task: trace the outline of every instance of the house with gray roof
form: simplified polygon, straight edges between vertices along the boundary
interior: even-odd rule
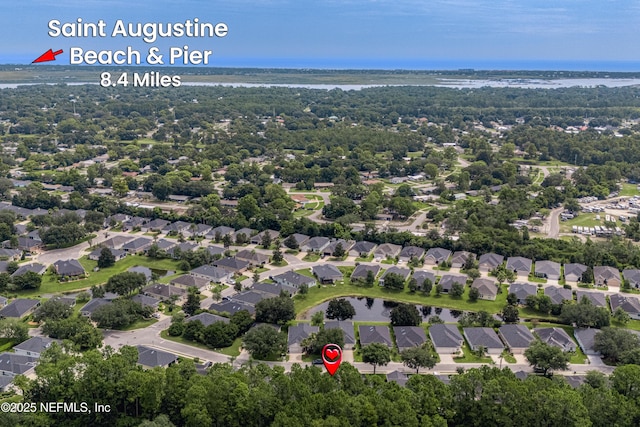
[[[162,228],[162,232],[173,235],[182,234],[188,232],[192,225],[191,223],[183,221],[176,221],[169,224]]]
[[[34,312],[36,308],[40,305],[40,301],[36,299],[24,299],[20,298],[14,300],[0,310],[0,318],[21,318]]]
[[[620,273],[618,269],[610,266],[594,266],[593,269],[594,279],[596,286],[620,287],[621,283]]]
[[[467,328],[463,328],[463,333],[472,351],[477,351],[480,346],[482,346],[486,349],[486,353],[489,354],[497,355],[501,354],[504,349],[504,345],[496,333],[492,328],[484,327],[471,327]]]
[[[182,242],[175,245],[165,251],[171,258],[176,259],[180,259],[182,256],[182,254],[191,252],[199,248],[198,244],[191,242]]]
[[[336,281],[342,280],[343,276],[342,272],[335,266],[331,264],[321,264],[312,267],[312,272],[321,284],[332,284]]]
[[[164,301],[170,300],[173,295],[177,296],[179,302],[186,297],[187,292],[185,289],[166,284],[161,284],[157,283],[148,286],[141,289],[141,293]]]
[[[380,343],[392,348],[393,345],[388,327],[384,325],[360,325],[358,328],[361,347],[364,347],[370,344],[375,343]]]
[[[576,284],[580,282],[583,274],[588,268],[586,265],[578,263],[569,263],[564,265],[564,278],[567,283],[574,283]]]
[[[237,273],[239,274],[243,272],[249,267],[249,263],[246,261],[231,257],[227,257],[214,261],[212,265],[226,270],[232,273]]]
[[[562,304],[565,300],[569,301],[573,300],[573,295],[571,289],[566,289],[562,287],[556,286],[548,286],[544,288],[544,294],[550,297],[553,304]]]
[[[448,294],[451,290],[454,283],[459,283],[464,287],[466,284],[467,276],[465,275],[450,273],[446,273],[439,279],[441,280],[437,283],[442,286],[442,292]]]
[[[300,246],[300,250],[304,252],[310,252],[321,253],[331,242],[329,238],[320,236],[316,236],[318,237],[313,237],[309,239],[303,244]]]
[[[332,329],[340,329],[343,331],[344,345],[344,350],[348,350],[352,349],[355,345],[356,341],[353,322],[349,321],[344,321],[330,320],[325,322],[324,327],[325,330]]]
[[[126,243],[122,247],[122,249],[129,254],[137,254],[145,252],[153,243],[152,239],[144,237],[139,237],[135,239]]]
[[[259,302],[265,299],[273,298],[275,297],[272,293],[263,292],[253,288],[250,288],[231,297],[234,302],[240,302],[249,305],[255,306]]]
[[[46,272],[46,266],[42,264],[38,263],[31,264],[24,264],[19,267],[10,277],[17,277],[22,275],[28,272],[33,272],[37,274],[42,275]]]
[[[298,248],[300,248],[311,238],[307,235],[302,234],[298,233],[294,233],[296,234],[293,234],[293,237],[296,242],[298,246]],[[283,239],[283,243],[285,239]]]
[[[636,289],[640,288],[640,269],[625,269],[622,273],[624,279],[628,280],[631,287]]]
[[[226,317],[221,316],[205,312],[200,313],[185,319],[185,322],[200,321],[204,327],[206,327],[214,323],[218,322],[229,323],[230,319]]]
[[[124,232],[133,230],[137,228],[142,229],[142,227],[146,224],[148,220],[147,218],[137,217],[133,217],[128,220],[122,222],[121,229]]]
[[[376,260],[391,259],[396,258],[399,254],[402,248],[400,245],[393,244],[389,243],[385,243],[379,245],[374,251],[374,257]]]
[[[379,280],[379,285],[384,287],[384,283],[385,277],[389,275],[389,274],[393,274],[398,275],[404,279],[402,280],[406,282],[406,281],[409,277],[411,273],[411,269],[405,268],[395,266],[391,266],[391,267],[384,271]]]
[[[18,375],[27,375],[32,372],[37,363],[38,359],[37,358],[14,353],[9,353],[5,352],[0,354],[0,377],[8,376],[9,377],[14,377]]]
[[[385,375],[387,376],[386,377],[386,381],[389,382],[393,382],[397,383],[400,387],[405,387],[407,382],[409,378],[407,374],[399,371],[395,370]]]
[[[475,254],[465,251],[457,251],[452,254],[451,260],[451,268],[462,268],[465,264],[469,258],[473,259],[477,258]]]
[[[220,313],[228,313],[230,316],[239,311],[246,310],[253,315],[255,312],[255,306],[238,301],[224,300],[218,303],[214,303],[210,305],[209,310],[214,311]]]
[[[356,242],[350,249],[349,252],[349,256],[357,257],[366,258],[371,255],[372,251],[376,248],[376,244],[371,242],[365,241]]]
[[[429,335],[436,351],[441,354],[453,354],[460,353],[463,345],[463,338],[455,324],[434,324],[429,327]]]
[[[251,267],[262,266],[266,263],[269,262],[270,256],[256,251],[255,250],[243,249],[236,253],[235,258],[238,260],[247,262]]]
[[[351,240],[339,239],[332,239],[328,245],[321,251],[324,256],[332,256],[338,246],[341,245],[344,252],[348,254],[348,251],[355,245],[355,241]]]
[[[509,257],[507,260],[506,269],[512,271],[516,273],[518,277],[522,277],[526,278],[531,272],[532,263],[533,263],[531,259],[526,258],[522,257]]]
[[[146,223],[141,226],[141,231],[146,232],[152,231],[156,232],[160,232],[161,231],[170,224],[170,222],[166,220],[160,218],[156,218]]]
[[[138,345],[137,347],[138,353],[138,364],[145,368],[150,368],[161,367],[165,368],[177,362],[178,358],[176,355],[150,347]]]
[[[280,235],[279,231],[277,231],[269,229],[270,230],[264,230],[258,233],[250,239],[250,243],[258,245],[261,245],[263,237],[268,233],[273,242],[274,240],[280,237]]]
[[[526,300],[528,296],[533,295],[537,295],[537,291],[538,289],[537,285],[532,284],[528,283],[516,283],[510,284],[508,292],[510,294],[512,293],[516,295],[518,304],[522,305],[526,304]]]
[[[275,283],[291,287],[298,289],[301,285],[305,284],[309,287],[315,286],[316,282],[315,278],[306,276],[295,272],[290,270],[278,275],[270,277]]]
[[[251,237],[256,231],[256,230],[248,228],[245,227],[238,230],[233,234],[233,240],[237,243],[241,240],[243,239],[241,236],[244,236],[244,240],[249,243]]]
[[[422,288],[423,284],[426,279],[430,280],[433,286],[436,282],[436,276],[434,272],[429,270],[414,270],[412,278],[416,280],[417,285],[421,288]]]
[[[34,336],[23,342],[13,347],[15,354],[37,358],[39,358],[42,353],[45,350],[50,347],[52,343],[57,341],[50,338],[42,336]]]
[[[351,275],[351,281],[358,280],[365,281],[369,273],[373,274],[374,279],[376,278],[382,268],[378,265],[372,265],[360,264],[356,266]]]
[[[135,240],[135,238],[131,236],[116,235],[100,243],[100,246],[105,247],[112,249],[121,249],[127,243],[131,241]]]
[[[504,343],[513,354],[523,354],[525,351],[535,339],[535,338],[529,329],[525,325],[519,324],[505,324],[500,327],[498,333]]]
[[[215,257],[222,257],[226,251],[224,247],[222,247],[214,245],[210,245],[205,248],[205,249],[208,253]]]
[[[402,248],[402,249],[399,255],[399,261],[407,262],[413,259],[420,260],[425,254],[425,249],[415,246],[406,246]]]
[[[559,280],[561,275],[561,266],[558,262],[546,261],[536,261],[535,266],[535,277],[545,278],[551,280]]]
[[[540,340],[550,345],[561,348],[564,352],[571,352],[576,350],[576,344],[567,333],[564,329],[557,327],[550,328],[536,328],[532,331],[538,336]]]
[[[214,228],[207,233],[206,237],[212,240],[219,241],[226,235],[231,235],[235,232],[234,228],[226,226],[219,226]]]
[[[14,261],[18,261],[22,255],[22,251],[21,251],[17,249],[4,248],[0,248],[0,258]]]
[[[76,278],[85,275],[86,273],[84,269],[77,259],[69,259],[67,260],[59,260],[53,263],[55,269],[57,274],[63,278]]]
[[[297,288],[290,286],[277,283],[271,283],[261,282],[252,285],[251,289],[270,294],[275,297],[285,294],[290,297],[294,296],[297,292]]]
[[[175,278],[170,281],[170,284],[180,288],[187,289],[190,287],[194,287],[200,290],[206,289],[209,287],[211,280],[207,278],[205,278],[190,274],[186,274]]]
[[[86,317],[90,317],[93,313],[96,310],[100,307],[107,304],[111,304],[112,300],[104,298],[93,298],[84,305],[80,310],[80,314]]]
[[[424,260],[424,265],[439,265],[443,262],[447,260],[451,255],[451,251],[447,249],[439,248],[430,248],[426,253]]]
[[[310,335],[319,331],[319,328],[306,323],[299,323],[299,324],[290,326],[288,330],[288,349],[289,353],[303,353],[302,341],[309,337]]]
[[[618,294],[613,294],[609,296],[610,303],[612,312],[616,310],[619,307],[626,312],[627,312],[632,319],[640,320],[640,299],[634,296]]]
[[[160,300],[156,298],[149,296],[141,294],[137,294],[131,298],[132,301],[140,304],[144,307],[149,307],[155,310],[157,310],[160,302]]]
[[[189,234],[193,236],[205,237],[213,228],[213,227],[207,224],[199,223],[194,226],[195,227],[190,227],[190,228],[186,234]]]
[[[425,343],[427,339],[424,329],[418,326],[397,326],[393,328],[397,347],[400,352],[404,350],[409,348],[418,347]]]
[[[484,272],[488,272],[493,270],[502,264],[504,260],[504,256],[493,253],[489,253],[479,256],[479,271]]]
[[[118,249],[106,248],[113,256],[114,257],[116,262],[120,260],[125,258],[127,254],[124,250]],[[103,248],[98,248],[93,251],[88,255],[88,259],[95,261],[98,261],[102,252]]]
[[[498,292],[498,287],[497,282],[490,278],[483,277],[479,277],[472,282],[471,287],[478,289],[479,293],[479,298],[481,299],[494,301],[496,299]]]
[[[608,308],[606,299],[606,295],[602,292],[594,291],[576,290],[576,297],[578,304],[585,296],[594,306]]]
[[[599,329],[591,328],[578,328],[574,330],[574,336],[580,347],[585,355],[590,355],[599,356],[602,354],[594,349],[595,337],[600,331]]]

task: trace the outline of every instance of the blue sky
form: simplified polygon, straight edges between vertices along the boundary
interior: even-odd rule
[[[600,63],[627,62],[640,72],[640,2],[636,0],[480,0],[237,0],[225,2],[206,0],[169,1],[165,0],[26,0],[21,2],[0,0],[1,9],[0,20],[0,63],[28,63],[49,48],[66,50],[56,63],[69,64],[68,48],[75,46],[90,49],[120,49],[128,45],[146,52],[148,45],[140,41],[117,39],[70,39],[49,37],[47,23],[51,18],[73,23],[79,16],[86,22],[104,19],[110,29],[117,18],[129,22],[180,22],[197,17],[202,21],[228,23],[229,35],[222,39],[182,39],[164,40],[155,44],[163,49],[188,44],[191,49],[209,49],[214,51],[210,66],[304,67],[323,68],[517,68],[517,64],[565,64],[575,61],[597,69]]]

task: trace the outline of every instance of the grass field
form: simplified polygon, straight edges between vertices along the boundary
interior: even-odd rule
[[[565,221],[560,221],[560,232],[567,233],[572,232],[572,227],[575,226],[589,227],[593,227],[597,225],[604,225],[605,219],[605,214],[603,213],[598,214],[590,213],[582,213],[575,218]],[[600,215],[600,220],[596,220],[596,215]],[[616,225],[620,225],[617,221]]]
[[[230,356],[235,357],[239,355],[240,353],[239,347],[241,343],[241,338],[237,338],[230,347],[215,350],[203,344],[192,341],[187,340],[181,337],[177,337],[171,336],[167,333],[167,329],[163,331],[161,331],[160,336],[165,339],[186,345],[206,350],[213,351]]]
[[[635,184],[623,183],[619,195],[628,197],[640,195],[640,191],[637,190],[637,185]]]
[[[483,363],[492,364],[493,362],[490,357],[484,357],[480,358],[474,353],[472,351],[468,346],[467,342],[465,340],[462,347],[463,356],[459,357],[453,357],[454,362],[459,363]]]

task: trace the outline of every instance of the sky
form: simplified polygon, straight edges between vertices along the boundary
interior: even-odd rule
[[[634,0],[293,0],[236,0],[223,2],[212,0],[188,0],[184,1],[152,0],[131,1],[123,0],[0,0],[0,64],[14,63],[27,64],[50,48],[65,50],[54,64],[69,64],[69,49],[73,47],[100,50],[116,50],[131,46],[144,54],[154,45],[166,54],[171,47],[188,45],[190,50],[213,50],[208,66],[307,68],[453,69],[458,68],[497,69],[587,69],[640,71],[640,1]],[[75,22],[78,17],[88,22],[106,21],[108,33],[116,21],[173,23],[198,18],[201,22],[224,23],[230,28],[225,38],[175,38],[148,44],[137,39],[107,38],[65,38],[48,36],[48,22],[54,18],[62,22]]]

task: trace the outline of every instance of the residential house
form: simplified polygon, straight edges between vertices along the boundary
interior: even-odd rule
[[[261,292],[269,294],[275,297],[285,294],[290,297],[294,296],[297,292],[297,288],[277,283],[271,283],[262,282],[252,285],[251,289]]]
[[[252,229],[248,228],[245,227],[238,230],[233,234],[233,241],[239,244],[242,243],[249,242],[251,237],[257,231]]]
[[[341,246],[346,255],[350,249],[355,245],[355,241],[349,240],[349,241],[342,239],[332,239],[328,245],[321,251],[324,256],[332,256],[335,252],[335,251],[339,244]]]
[[[252,316],[255,312],[255,308],[253,305],[247,304],[238,301],[224,300],[222,302],[210,304],[209,311],[214,311],[220,313],[228,313],[228,315],[232,315],[237,312],[244,310],[248,311]]]
[[[387,376],[386,377],[386,381],[389,382],[393,382],[397,383],[400,387],[405,387],[407,382],[409,378],[407,374],[404,373],[397,370],[395,370],[385,375]]]
[[[180,288],[187,289],[190,287],[194,287],[200,290],[204,290],[208,288],[211,281],[213,281],[206,277],[202,277],[192,274],[185,274],[171,280],[170,283],[172,285]],[[226,271],[223,273],[227,273]]]
[[[212,240],[219,241],[226,235],[231,235],[236,231],[232,228],[227,226],[219,226],[214,228],[208,233],[207,233],[206,237]]]
[[[171,223],[162,228],[162,232],[171,235],[185,234],[188,233],[192,225],[191,223],[183,221],[178,221]]]
[[[131,300],[140,304],[144,307],[149,307],[153,309],[154,311],[157,310],[160,302],[160,299],[159,299],[149,296],[141,294],[137,294],[132,297]]]
[[[451,251],[447,249],[439,248],[432,248],[427,251],[424,260],[425,265],[439,265],[443,262],[447,260],[451,255]]]
[[[578,328],[574,330],[574,336],[580,347],[585,355],[590,355],[599,356],[602,354],[594,349],[595,337],[600,331],[599,329],[591,328]]]
[[[528,348],[535,338],[529,329],[525,325],[519,324],[505,324],[500,327],[498,333],[504,343],[513,354],[523,354],[526,349]]]
[[[80,310],[80,314],[84,316],[89,317],[100,307],[107,304],[111,304],[112,300],[104,298],[93,298],[84,305]]]
[[[43,242],[39,239],[35,239],[27,237],[18,237],[18,245],[17,247],[20,251],[33,252],[43,248],[44,246]]]
[[[235,258],[238,260],[247,262],[251,267],[257,267],[262,266],[269,261],[270,257],[268,255],[258,252],[254,250],[244,249],[235,254]]]
[[[13,347],[15,354],[37,358],[41,356],[42,352],[51,346],[52,343],[57,341],[50,338],[42,336],[34,336],[23,342]]]
[[[516,283],[510,284],[508,292],[510,294],[512,293],[516,295],[518,304],[522,305],[526,304],[526,300],[528,296],[533,295],[537,295],[537,291],[538,289],[537,285],[526,283]]]
[[[634,296],[617,294],[613,294],[609,296],[610,303],[612,312],[616,310],[619,307],[626,312],[627,312],[632,319],[640,320],[640,299]]]
[[[537,261],[535,264],[535,277],[545,278],[551,280],[559,280],[561,275],[561,266],[559,263],[551,261]]]
[[[493,279],[480,277],[475,279],[470,287],[478,289],[479,293],[479,298],[481,299],[494,301],[496,299],[498,292],[498,285]]]
[[[291,287],[298,289],[301,285],[305,284],[309,287],[315,286],[316,282],[315,278],[306,276],[292,271],[287,271],[287,272],[271,277],[271,278],[275,283]]]
[[[42,275],[46,272],[46,266],[42,264],[36,263],[31,264],[24,264],[19,267],[10,277],[17,277],[22,275],[28,272],[33,272],[37,274]]]
[[[457,251],[452,254],[451,260],[451,268],[462,268],[465,264],[469,258],[473,259],[477,258],[475,254],[465,251]]]
[[[471,327],[467,328],[463,328],[463,333],[472,351],[477,351],[480,346],[484,347],[487,354],[497,355],[501,354],[504,349],[504,345],[496,333],[492,328],[484,327]]]
[[[606,295],[602,292],[595,291],[591,291],[577,290],[576,293],[576,298],[578,303],[584,298],[586,298],[594,305],[598,307],[603,307],[607,308]]]
[[[370,344],[375,343],[380,343],[385,345],[390,348],[393,346],[388,326],[384,325],[360,325],[358,328],[361,347],[364,347]]]
[[[402,248],[402,249],[398,257],[399,261],[407,262],[413,259],[417,260],[421,260],[425,253],[425,249],[415,246],[406,246]]]
[[[334,320],[332,321],[326,321],[324,325],[324,330],[333,329],[340,329],[343,331],[344,345],[343,350],[350,350],[354,348],[356,341],[353,322],[349,321],[338,321]]]
[[[372,265],[360,264],[355,267],[352,273],[350,278],[352,282],[358,280],[365,281],[370,271],[375,279],[382,268],[378,265]]]
[[[422,287],[425,280],[430,280],[433,286],[436,282],[436,276],[434,272],[429,270],[414,270],[412,278],[415,279],[418,286]]]
[[[109,250],[115,259],[116,262],[121,260],[125,258],[127,254],[124,250],[119,249],[103,248],[98,248],[90,253],[87,258],[94,261],[98,261],[100,257],[102,250],[105,249]]]
[[[262,245],[262,242],[265,235],[268,234],[272,241],[274,241],[278,238],[280,237],[280,233],[278,231],[272,230],[268,229],[270,230],[265,230],[260,232],[251,238],[250,241],[251,244]]]
[[[289,353],[303,353],[302,341],[309,337],[310,335],[318,332],[319,328],[306,323],[299,323],[299,324],[290,326],[288,330],[288,349]]]
[[[231,299],[235,302],[240,302],[248,305],[255,306],[259,302],[265,299],[274,298],[273,294],[257,290],[257,289],[252,288],[234,295]]]
[[[313,237],[308,239],[304,244],[300,246],[300,250],[304,252],[308,252],[321,253],[330,243],[330,239],[326,237]]]
[[[572,283],[576,284],[581,281],[583,273],[589,268],[585,265],[577,263],[570,263],[564,265],[564,278],[567,283]]]
[[[429,335],[436,351],[442,354],[453,354],[460,353],[463,345],[463,338],[455,324],[434,324],[429,327]]]
[[[573,300],[573,295],[571,289],[564,289],[563,287],[555,286],[547,286],[544,290],[544,294],[550,297],[553,304],[562,304],[565,300],[569,301]]]
[[[162,301],[167,301],[171,299],[174,295],[178,297],[177,301],[179,301],[186,297],[187,292],[185,289],[166,284],[153,284],[146,287],[142,288],[141,293],[156,298],[160,299]]]
[[[37,358],[20,354],[4,352],[0,354],[0,377],[14,377],[18,375],[28,375],[32,372],[38,361]]]
[[[388,269],[384,271],[379,280],[379,284],[380,286],[384,286],[384,282],[386,277],[390,274],[393,274],[398,275],[402,277],[404,282],[408,279],[411,273],[411,270],[407,268],[397,267],[398,266],[393,266]]]
[[[228,258],[223,258],[212,263],[215,266],[226,270],[232,273],[237,274],[242,274],[242,272],[246,271],[249,266],[249,262],[230,257],[226,257]]]
[[[138,353],[138,359],[137,363],[143,367],[151,369],[157,367],[165,368],[177,362],[178,358],[176,355],[150,347],[138,345],[137,347]]]
[[[376,248],[376,244],[366,241],[359,241],[354,244],[349,251],[349,256],[364,258],[369,257],[374,249]]]
[[[146,223],[141,226],[141,231],[146,232],[161,232],[166,227],[170,224],[170,222],[166,220],[158,218],[156,218]]]
[[[131,231],[135,229],[142,229],[142,227],[146,224],[148,220],[147,218],[137,217],[133,217],[128,220],[122,222],[121,229],[124,232]]]
[[[484,272],[489,272],[495,269],[503,263],[504,257],[500,255],[493,253],[489,253],[479,256],[479,271]]]
[[[594,266],[593,269],[595,283],[597,286],[620,287],[621,284],[620,273],[618,269],[610,266]]]
[[[195,250],[200,246],[192,242],[182,242],[175,245],[170,248],[165,250],[165,251],[171,258],[176,259],[181,259],[182,254],[191,252]]]
[[[208,253],[214,257],[220,258],[220,257],[224,256],[225,250],[225,248],[218,246],[212,245],[208,245],[205,249]]]
[[[21,318],[30,314],[34,312],[36,308],[40,305],[40,301],[36,299],[23,299],[19,298],[14,300],[0,310],[0,318]]]
[[[389,243],[385,243],[378,246],[374,251],[374,257],[376,260],[391,259],[396,258],[399,254],[402,248],[402,246]]]
[[[5,259],[9,261],[17,261],[21,258],[22,252],[21,250],[16,249],[4,248],[0,248],[0,259]]]
[[[567,333],[564,329],[557,327],[550,328],[536,328],[532,331],[540,338],[540,340],[550,345],[561,348],[564,352],[572,352],[576,350],[576,344]]]
[[[424,329],[419,326],[397,326],[393,328],[397,347],[400,352],[407,349],[420,346],[426,342],[427,338]]]
[[[145,237],[139,237],[135,239],[124,244],[121,248],[128,254],[137,254],[145,252],[153,243],[152,239]]]
[[[520,277],[527,278],[531,271],[532,264],[532,260],[527,258],[521,257],[509,257],[507,260],[506,269],[515,272],[519,278]]]
[[[116,235],[111,238],[100,243],[100,246],[105,247],[112,249],[121,249],[125,244],[134,240],[136,238],[132,237],[119,235]]]
[[[628,280],[631,287],[636,289],[640,288],[640,269],[625,269],[622,273],[624,279]]]
[[[332,284],[336,281],[342,280],[343,276],[342,272],[335,266],[331,264],[321,264],[312,267],[312,272],[321,284]]]
[[[206,224],[200,223],[199,224],[195,224],[195,226],[190,228],[188,233],[194,236],[203,237],[204,237],[214,228],[211,226]]]
[[[292,235],[295,240],[297,245],[297,248],[301,248],[310,238],[309,236],[302,234],[296,233]],[[285,238],[283,241],[283,243],[285,239],[286,240]]]
[[[205,312],[198,314],[185,319],[185,322],[200,321],[203,326],[205,327],[209,326],[214,323],[218,322],[229,323],[230,319],[229,318]]]
[[[78,260],[74,259],[69,259],[67,260],[59,260],[53,263],[55,269],[57,274],[62,278],[77,278],[86,274],[85,270]]]
[[[463,286],[466,284],[467,276],[465,275],[450,273],[446,273],[439,279],[441,280],[437,283],[442,286],[442,293],[449,293],[451,290],[454,283],[458,283]]]

